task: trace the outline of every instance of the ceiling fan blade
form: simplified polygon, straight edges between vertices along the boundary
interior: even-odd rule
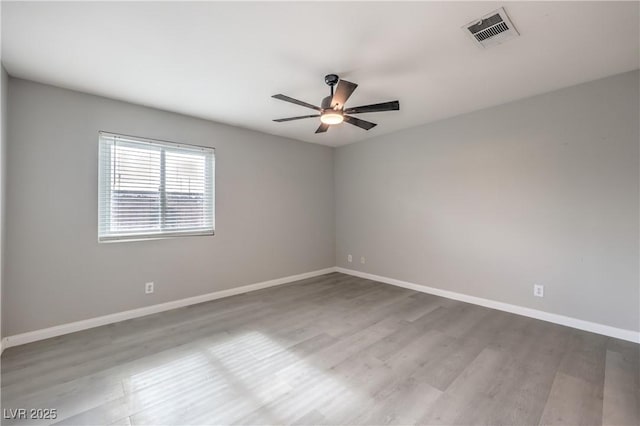
[[[320,117],[319,113],[315,115],[310,115],[293,117],[277,119],[272,120],[275,122],[283,122],[295,120],[310,118],[316,117]]]
[[[339,109],[343,109],[346,102],[358,86],[357,84],[344,80],[339,80],[336,90],[333,96],[331,105],[334,109],[337,105]]]
[[[344,113],[351,114],[367,113],[374,112],[391,111],[400,109],[399,102],[398,100],[381,103],[349,108],[344,110]]]
[[[354,125],[361,128],[365,130],[369,130],[377,125],[378,124],[374,123],[346,115],[344,115],[344,122]]]
[[[330,125],[328,124],[322,123],[315,132],[316,133],[323,133],[327,131]]]
[[[292,103],[305,107],[319,111],[321,111],[321,108],[317,106],[298,100],[287,96],[282,94],[272,95],[273,98]]]

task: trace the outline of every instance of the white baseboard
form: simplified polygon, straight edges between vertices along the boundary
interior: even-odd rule
[[[2,339],[1,344],[2,350],[12,347],[71,333],[105,325],[187,306],[257,290],[289,283],[326,274],[337,271],[335,267],[310,272],[266,281],[229,289],[145,307],[74,322],[6,337]]]
[[[496,301],[435,288],[390,278],[339,267],[335,271],[347,274],[421,292],[461,301],[503,311],[562,325],[607,336],[636,343],[640,343],[640,332],[618,328],[561,315]]]

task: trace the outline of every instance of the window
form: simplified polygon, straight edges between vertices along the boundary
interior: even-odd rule
[[[162,238],[172,236],[203,235],[214,235],[214,176],[215,164],[214,149],[99,132],[99,212],[98,233],[99,241],[109,241],[133,239]]]

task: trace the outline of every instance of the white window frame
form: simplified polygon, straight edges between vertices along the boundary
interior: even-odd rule
[[[190,236],[215,236],[215,148],[188,144],[183,144],[172,142],[100,131],[98,141],[98,242],[103,243],[110,242],[135,241]],[[205,199],[211,199],[210,207],[211,227],[194,230],[165,230],[166,193],[164,189],[165,175],[166,171],[164,161],[161,161],[160,174],[160,187],[161,209],[160,230],[151,232],[147,230],[136,231],[121,233],[106,229],[105,215],[111,215],[110,203],[111,199],[111,157],[105,159],[101,156],[106,152],[110,154],[110,150],[106,151],[102,149],[103,143],[108,143],[109,139],[128,143],[145,145],[150,150],[156,149],[161,151],[188,152],[202,152],[210,156],[211,161],[205,161],[205,180],[212,180],[209,185],[205,184]],[[109,216],[108,223],[110,224],[111,217]]]

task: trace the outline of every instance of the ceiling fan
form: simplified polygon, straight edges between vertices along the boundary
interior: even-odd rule
[[[378,124],[352,117],[350,114],[355,114],[399,110],[399,101],[392,101],[362,106],[347,108],[345,110],[345,104],[357,87],[357,84],[341,79],[335,74],[329,74],[325,76],[325,83],[330,86],[331,94],[323,99],[320,107],[292,98],[282,94],[272,95],[273,98],[292,103],[308,108],[316,110],[319,114],[301,116],[278,119],[274,119],[275,122],[283,122],[309,118],[320,117],[321,123],[315,133],[323,133],[327,131],[330,125],[335,125],[344,122],[357,126],[365,130],[369,130]],[[334,94],[334,86],[337,86]]]

